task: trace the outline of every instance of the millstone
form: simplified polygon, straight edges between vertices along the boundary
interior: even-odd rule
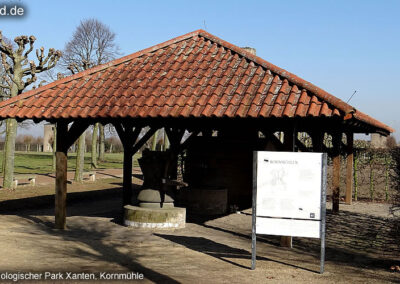
[[[151,189],[144,189],[140,191],[138,195],[138,199],[140,202],[151,203],[161,203],[161,196],[159,190]],[[164,204],[165,203],[173,203],[174,201],[169,195],[165,194]]]

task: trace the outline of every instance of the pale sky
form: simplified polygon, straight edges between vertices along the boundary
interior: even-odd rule
[[[8,5],[13,2],[25,9],[23,17],[0,17],[0,28],[5,36],[11,38],[23,34],[37,36],[36,47],[40,47],[62,49],[81,20],[89,18],[96,18],[106,24],[117,34],[116,42],[121,48],[121,55],[126,55],[198,29],[203,29],[227,41],[239,46],[250,46],[256,48],[258,56],[305,79],[346,102],[356,89],[356,94],[349,103],[358,109],[396,129],[395,137],[400,140],[400,121],[398,111],[400,100],[400,92],[396,81],[400,79],[400,36],[400,1],[289,1],[214,1],[125,1],[119,0],[53,1],[37,0],[35,1],[4,1]],[[35,136],[43,135],[41,128],[35,127],[29,131]]]

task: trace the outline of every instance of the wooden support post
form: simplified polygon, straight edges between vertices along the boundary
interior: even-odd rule
[[[267,144],[265,146],[265,150],[271,150],[270,146],[272,146],[272,149],[274,149],[274,151],[284,151],[286,150],[282,142],[271,132],[267,129],[261,129],[260,131],[262,132],[266,139]]]
[[[286,152],[287,151],[291,151],[295,152],[295,142],[297,138],[297,136],[295,132],[292,131],[296,131],[294,129],[291,131],[288,130],[284,132],[284,139],[283,144]]]
[[[69,148],[76,140],[88,127],[89,123],[84,121],[78,121],[73,123],[69,130],[67,121],[58,121],[56,127],[56,170],[55,193],[55,229],[66,229],[66,208],[67,186],[67,152]]]
[[[284,140],[283,142],[285,151],[291,151],[295,152],[295,142],[297,138],[296,131],[294,127],[292,130],[288,130],[284,132]],[[293,242],[293,238],[290,236],[281,236],[280,243],[281,246],[284,247],[292,248],[293,247],[292,240]]]
[[[314,153],[315,152],[323,152],[323,145],[324,133],[321,131],[315,131],[311,133],[312,143]]]
[[[123,206],[128,205],[132,203],[133,190],[132,189],[132,175],[133,165],[132,160],[133,158],[132,147],[124,147],[123,169]]]
[[[133,155],[133,146],[136,140],[140,133],[142,128],[136,126],[134,131],[133,126],[129,121],[124,123],[118,123],[114,124],[124,149],[123,168],[123,206],[128,205],[132,203],[133,190],[132,189],[132,173],[133,165],[132,161]]]
[[[56,152],[56,173],[55,196],[55,229],[66,229],[66,206],[67,184],[67,154],[68,146],[65,138],[67,135],[67,123],[63,122],[58,122],[57,125],[56,139],[57,143]]]
[[[349,205],[353,204],[352,203],[353,185],[353,160],[354,156],[353,149],[353,133],[349,132],[346,133],[347,144],[346,151],[347,151],[346,166],[346,188],[345,203]]]
[[[120,123],[115,123],[114,125],[116,129],[124,148],[123,181],[123,206],[130,204],[132,204],[133,191],[132,188],[132,176],[133,162],[132,164],[133,155],[146,143],[149,138],[151,138],[158,128],[150,128],[147,132],[140,140],[136,142],[142,130],[142,127],[135,127],[133,131],[133,124],[127,121]]]
[[[333,152],[333,158],[332,156],[333,164],[333,170],[332,191],[332,212],[335,213],[339,213],[340,191],[340,146],[341,142],[342,134],[341,132],[335,132],[332,134]]]

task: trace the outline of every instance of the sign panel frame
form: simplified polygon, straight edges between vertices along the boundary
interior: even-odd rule
[[[258,183],[259,155],[260,152],[264,154],[271,153],[271,155],[276,156],[285,152],[253,151],[253,185],[252,208],[252,263],[251,268],[255,270],[256,264],[256,234],[267,234],[320,238],[321,242],[321,249],[320,254],[321,258],[320,267],[320,273],[322,274],[324,270],[325,250],[326,209],[326,186],[327,164],[327,153],[318,153],[321,160],[320,195],[320,210],[319,214],[315,214],[320,218],[297,218],[293,214],[288,216],[285,212],[278,212],[270,211],[272,216],[259,216],[257,213],[257,195]],[[303,152],[290,152],[286,153],[292,155],[301,154],[306,154]],[[263,208],[261,208],[260,212],[269,212]],[[270,162],[267,158],[264,162]],[[318,154],[316,153],[307,153],[310,154]]]

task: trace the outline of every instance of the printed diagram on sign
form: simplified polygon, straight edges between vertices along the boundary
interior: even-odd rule
[[[300,155],[293,157],[288,156],[282,153],[269,153],[259,159],[259,174],[257,182],[259,190],[258,193],[258,204],[262,204],[259,208],[258,213],[263,216],[308,219],[318,219],[320,214],[320,185],[321,179],[320,175],[315,174],[315,168],[320,168],[321,162],[317,157]]]
[[[287,175],[287,173],[284,168],[283,170],[282,168],[280,169],[276,169],[272,170],[270,174],[271,178],[270,184],[275,187],[276,190],[286,190],[286,184],[285,180]]]

